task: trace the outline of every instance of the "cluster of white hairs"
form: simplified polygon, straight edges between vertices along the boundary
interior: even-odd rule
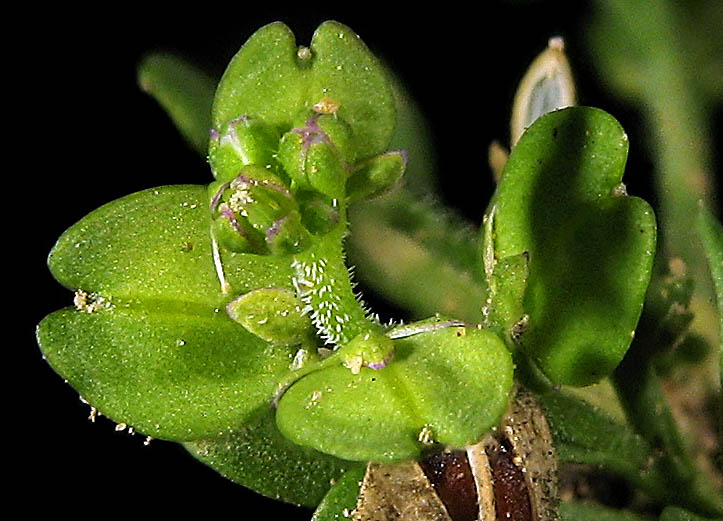
[[[350,340],[344,336],[344,326],[352,318],[341,310],[341,296],[335,291],[337,282],[335,278],[326,273],[326,261],[322,259],[316,259],[314,254],[311,254],[309,263],[295,259],[291,265],[295,273],[292,280],[296,293],[305,305],[301,312],[308,314],[320,338],[327,344],[337,345]]]
[[[89,293],[81,289],[79,289],[75,292],[73,301],[76,309],[79,311],[87,313],[93,313],[101,309],[109,309],[113,307],[110,301],[104,297],[95,293]]]
[[[317,259],[315,255],[311,254],[308,261],[293,260],[291,266],[294,271],[292,282],[297,295],[305,305],[301,312],[309,315],[318,335],[325,343],[335,346],[346,343],[351,339],[346,331],[346,326],[352,319],[342,301],[345,289],[339,285],[349,284],[353,271],[349,268],[347,277],[337,277],[333,272],[338,270],[327,270],[327,262],[323,259]],[[378,322],[378,317],[372,316],[362,303],[360,294],[354,293],[355,297],[367,318]],[[355,284],[352,282],[352,291]]]

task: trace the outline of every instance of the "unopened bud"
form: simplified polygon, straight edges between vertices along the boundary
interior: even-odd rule
[[[235,251],[278,254],[293,253],[303,250],[310,244],[310,234],[301,223],[301,219],[297,202],[279,177],[261,167],[250,165],[243,168],[237,177],[226,183],[212,183],[210,208],[214,222],[214,231],[221,245]]]
[[[347,344],[341,348],[340,353],[344,366],[350,369],[354,374],[358,374],[363,366],[376,370],[380,370],[387,366],[394,356],[394,344],[392,340],[383,334],[377,333],[365,333],[359,335],[353,339]]]
[[[324,235],[336,227],[339,222],[339,216],[338,203],[316,192],[299,192],[297,197],[304,226],[312,233],[318,235]]]
[[[408,161],[408,157],[405,151],[399,150],[385,153],[360,163],[356,168],[347,184],[347,195],[350,201],[374,197],[380,195],[389,189],[402,178]]]
[[[224,181],[230,180],[237,175],[244,166],[255,165],[265,167],[273,163],[273,152],[278,145],[280,136],[277,130],[258,119],[246,115],[226,123],[220,131],[212,131],[209,147],[209,160],[213,172],[217,179]]]
[[[304,127],[295,128],[288,132],[282,137],[279,147],[278,158],[293,182],[296,189],[316,191],[335,199],[344,198],[346,181],[348,175],[343,153],[348,137],[344,135],[343,126],[333,124],[324,118],[334,118],[334,116],[311,117]],[[320,126],[319,120],[325,124]],[[333,132],[327,133],[327,128]]]
[[[220,246],[236,253],[254,252],[257,248],[253,245],[249,239],[249,234],[229,209],[222,209],[212,223],[212,230],[213,234]]]
[[[297,253],[306,249],[311,244],[311,235],[301,222],[301,217],[299,213],[294,211],[278,219],[267,229],[265,237],[266,244],[272,254],[282,255],[284,254]]]

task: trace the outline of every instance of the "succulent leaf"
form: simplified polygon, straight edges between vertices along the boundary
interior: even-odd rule
[[[304,303],[291,291],[273,288],[262,288],[247,293],[231,301],[226,307],[227,312],[231,318],[244,326],[247,330],[268,342],[289,345],[297,345],[310,339],[313,328],[310,318],[303,313]]]
[[[125,423],[148,435],[159,438],[181,440],[218,436],[242,424],[257,407],[270,402],[278,380],[288,374],[294,350],[284,346],[272,346],[230,319],[223,310],[228,297],[223,294],[213,269],[205,189],[200,186],[182,186],[153,189],[134,194],[103,206],[66,231],[51,252],[49,263],[55,278],[76,292],[76,309],[68,308],[49,315],[38,327],[38,341],[48,362],[93,406],[117,422]],[[235,285],[271,278],[282,287],[289,285],[289,272],[274,272],[273,263],[256,265],[248,255],[245,263],[230,263],[228,272]]]
[[[278,403],[277,423],[282,433],[295,443],[346,459],[357,460],[393,461],[418,457],[423,447],[434,442],[459,448],[475,442],[490,428],[495,425],[506,408],[512,381],[512,363],[510,354],[500,339],[489,331],[459,327],[450,327],[394,340],[395,358],[380,371],[364,367],[355,373],[340,363],[306,375],[289,388]]]
[[[646,201],[627,195],[621,182],[628,146],[627,137],[617,121],[602,110],[574,106],[542,116],[523,135],[511,154],[491,205],[495,225],[486,242],[492,241],[495,259],[502,259],[527,252],[529,256],[529,271],[523,306],[530,323],[519,343],[553,383],[583,386],[597,381],[610,373],[621,360],[632,340],[650,278],[656,239],[655,216]]]

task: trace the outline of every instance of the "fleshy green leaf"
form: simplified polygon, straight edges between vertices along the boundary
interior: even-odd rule
[[[588,385],[609,374],[620,361],[630,344],[640,313],[651,270],[656,238],[655,217],[646,201],[627,195],[621,182],[628,146],[627,137],[615,118],[598,109],[574,107],[543,115],[523,135],[509,158],[492,204],[494,253],[497,260],[527,252],[529,256],[529,272],[523,307],[529,318],[529,326],[519,342],[522,348],[554,383]]]
[[[71,227],[63,234],[51,251],[48,261],[52,274],[60,283],[73,290],[81,288],[86,291],[124,299],[139,298],[168,299],[216,305],[221,304],[219,284],[210,261],[211,249],[208,231],[208,205],[204,186],[173,186],[147,190],[130,195],[99,208]]]
[[[304,506],[316,507],[333,484],[354,464],[293,444],[281,435],[276,427],[273,410],[265,406],[255,417],[242,428],[220,438],[199,440],[184,444],[191,454],[205,464],[210,466],[229,479],[269,497]]]
[[[313,326],[310,317],[303,313],[304,304],[293,292],[274,288],[262,288],[245,294],[228,304],[226,310],[231,318],[241,324],[249,331],[269,342],[290,345],[297,345],[310,339]]]
[[[142,433],[161,439],[184,440],[220,435],[242,424],[253,409],[270,402],[278,380],[288,372],[292,354],[288,348],[268,345],[213,308],[166,301],[146,301],[139,303],[111,300],[111,307],[88,313],[69,308],[51,314],[39,324],[38,339],[47,361],[89,403],[114,421],[127,424]]]
[[[301,68],[294,36],[287,26],[277,21],[261,28],[250,37],[230,62],[218,86],[212,110],[212,121],[215,128],[245,115],[259,118],[267,123],[290,129],[297,112],[304,106],[304,73]]]
[[[186,185],[155,188],[129,195],[97,209],[64,233],[51,251],[48,262],[54,277],[66,287],[118,298],[137,299],[169,299],[198,302],[217,307],[226,303],[214,266],[209,230],[208,200],[205,186]],[[236,294],[261,287],[290,287],[291,270],[289,257],[274,257],[223,252],[224,273]]]
[[[488,429],[495,425],[505,408],[512,383],[512,365],[511,356],[500,339],[488,331],[478,329],[448,328],[395,340],[395,359],[380,371],[363,368],[356,374],[340,364],[310,373],[295,383],[281,398],[277,413],[277,422],[282,433],[296,443],[350,460],[398,460],[418,457],[424,442],[435,441],[452,447],[463,447],[478,440]]]
[[[168,54],[151,54],[144,59],[138,68],[138,80],[140,87],[158,101],[187,141],[201,154],[205,155],[208,148],[209,132],[211,128],[211,110],[216,83],[211,77],[182,59]]]
[[[63,284],[76,291],[76,309],[68,308],[47,316],[38,327],[38,341],[48,362],[91,404],[113,420],[133,426],[136,430],[158,438],[185,440],[219,435],[238,427],[256,407],[269,402],[278,380],[288,373],[293,351],[290,347],[271,346],[230,319],[223,306],[230,298],[222,293],[213,265],[205,189],[199,186],[162,187],[133,194],[99,208],[65,232],[51,252],[49,263],[52,273]],[[290,285],[288,271],[277,269],[273,262],[261,263],[256,256],[229,255],[227,265],[228,277],[236,289],[255,284],[283,287]]]
[[[318,104],[334,105],[336,114],[351,127],[352,133],[349,149],[351,161],[373,156],[384,152],[394,129],[395,116],[393,95],[384,70],[353,31],[341,24],[334,22],[325,22],[315,32],[309,48],[297,47],[293,34],[287,26],[277,22],[264,27],[252,35],[233,59],[222,78],[217,91],[213,109],[213,124],[217,130],[224,124],[242,116],[257,117],[283,131],[303,122]]]

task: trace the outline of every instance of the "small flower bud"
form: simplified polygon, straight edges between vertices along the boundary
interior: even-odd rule
[[[256,249],[249,239],[248,233],[236,219],[232,212],[227,209],[223,209],[219,212],[219,216],[212,223],[212,231],[220,246],[236,253],[252,252]]]
[[[392,340],[383,334],[368,333],[358,335],[347,344],[341,348],[340,353],[344,366],[350,369],[354,374],[358,374],[363,366],[375,370],[381,370],[394,358],[394,344]]]
[[[318,235],[324,235],[336,227],[339,222],[339,217],[338,204],[322,195],[316,192],[298,192],[297,197],[304,226],[312,233]]]
[[[348,175],[343,153],[349,135],[341,123],[337,124],[326,120],[335,116],[324,116],[310,118],[304,127],[292,129],[283,136],[279,145],[278,158],[293,182],[293,187],[303,190],[314,190],[335,199],[344,198],[346,181]]]
[[[342,119],[335,115],[324,114],[315,116],[316,123],[318,127],[328,138],[337,152],[344,161],[348,161],[352,157],[351,142],[351,138],[352,134],[349,125]]]
[[[238,174],[245,165],[256,165],[264,167],[273,163],[273,152],[278,145],[280,136],[277,130],[258,119],[247,116],[243,116],[225,124],[220,131],[212,131],[209,146],[209,160],[215,177],[222,181],[228,181]]]
[[[266,244],[272,254],[282,255],[284,254],[297,253],[306,249],[311,244],[311,235],[301,222],[301,218],[299,213],[295,211],[289,213],[283,217],[278,219],[267,229],[265,238]]]
[[[353,201],[378,196],[393,186],[402,176],[406,168],[408,157],[405,151],[399,150],[385,153],[372,158],[357,165],[354,172],[348,182],[346,189],[349,200]]]
[[[226,183],[215,182],[210,185],[211,197],[210,207],[214,223],[214,231],[221,245],[233,251],[277,254],[294,253],[304,249],[310,244],[310,234],[302,224],[297,202],[279,177],[261,167],[250,165],[243,168],[237,177]]]

